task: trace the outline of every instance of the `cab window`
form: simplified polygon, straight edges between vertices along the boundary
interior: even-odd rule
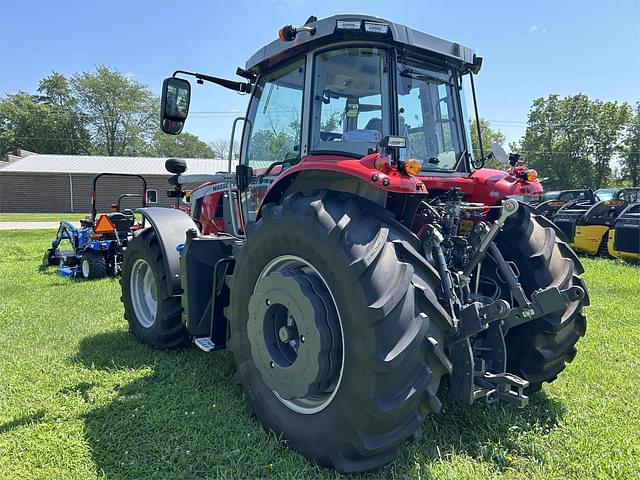
[[[305,69],[305,62],[303,58],[260,78],[256,84],[248,115],[249,134],[245,136],[243,148],[244,163],[251,167],[253,173],[251,177],[248,190],[243,193],[243,207],[246,221],[254,221],[260,204],[273,180],[285,169],[298,161],[300,157],[300,147]]]

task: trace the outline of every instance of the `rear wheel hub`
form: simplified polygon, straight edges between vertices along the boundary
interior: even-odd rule
[[[258,279],[249,303],[249,319],[247,329],[254,364],[260,372],[264,382],[284,404],[301,413],[312,413],[321,409],[329,403],[337,390],[342,363],[341,325],[336,307],[327,285],[317,271],[305,260],[292,256],[283,256],[275,259],[267,265]]]

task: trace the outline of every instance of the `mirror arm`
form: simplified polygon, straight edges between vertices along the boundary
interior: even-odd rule
[[[241,93],[250,93],[251,89],[251,83],[246,83],[229,80],[204,74],[192,72],[181,70],[176,70],[173,74],[174,78],[179,74],[194,76],[201,85],[203,81],[207,81],[221,86]]]

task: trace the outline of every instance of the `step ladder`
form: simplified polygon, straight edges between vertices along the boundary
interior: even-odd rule
[[[215,344],[212,340],[211,337],[198,337],[193,340],[195,345],[202,350],[207,353],[213,351],[215,348]]]

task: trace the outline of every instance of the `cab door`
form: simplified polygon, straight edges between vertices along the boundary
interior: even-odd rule
[[[254,222],[261,204],[271,184],[283,171],[300,160],[305,72],[305,58],[303,57],[260,77],[256,83],[253,91],[243,137],[241,153],[241,170],[245,177],[241,190],[241,201],[244,222]]]

